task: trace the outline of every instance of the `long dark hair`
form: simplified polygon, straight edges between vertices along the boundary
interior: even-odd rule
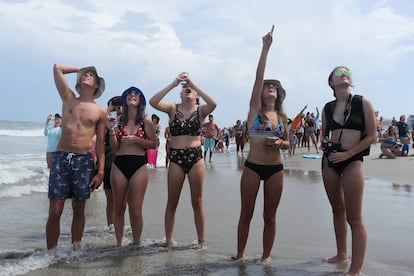
[[[144,121],[145,115],[145,105],[144,107],[141,103],[141,101],[137,107],[137,114],[135,120],[135,125],[137,125]],[[125,103],[122,107],[122,114],[120,119],[122,124],[123,125],[125,126],[127,124],[128,120],[128,113],[129,109],[127,105]]]
[[[146,105],[142,102],[142,98],[140,97],[139,96],[140,100],[139,105],[136,107],[137,111],[136,117],[135,120],[135,125],[137,125],[144,121],[145,115],[145,111]],[[123,126],[125,126],[128,122],[128,116],[129,108],[126,103],[126,101],[124,101],[122,107],[122,114],[120,120]]]

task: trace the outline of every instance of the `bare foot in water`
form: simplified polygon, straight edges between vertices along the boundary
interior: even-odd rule
[[[246,257],[242,254],[238,254],[237,256],[232,256],[231,259],[234,260],[242,260]]]
[[[264,258],[262,257],[260,261],[261,264],[270,264],[272,259],[271,258],[271,257]]]
[[[73,242],[72,245],[72,249],[75,251],[77,251],[81,249],[81,245],[80,242]]]
[[[166,241],[166,247],[171,247],[169,248],[175,247],[179,244],[174,240],[173,239],[169,241]]]
[[[198,245],[202,247],[206,245],[206,244],[205,240],[198,240]]]
[[[325,258],[321,260],[322,262],[333,263],[345,262],[347,261],[347,257],[345,256],[336,255],[336,256],[329,258]]]

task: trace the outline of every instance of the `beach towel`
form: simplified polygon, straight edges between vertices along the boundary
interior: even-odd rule
[[[322,155],[316,154],[307,154],[303,155],[303,158],[314,159],[318,159],[322,158]]]

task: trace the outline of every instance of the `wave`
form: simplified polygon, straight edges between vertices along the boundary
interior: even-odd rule
[[[20,275],[37,270],[35,274],[52,274],[62,270],[63,276],[71,274],[75,271],[82,275],[108,274],[123,275],[246,275],[284,275],[288,276],[299,275],[328,276],[343,275],[345,267],[340,268],[321,262],[319,258],[309,260],[303,260],[295,258],[280,258],[277,263],[271,260],[261,263],[259,257],[247,258],[237,261],[231,260],[230,256],[222,253],[200,248],[189,243],[173,248],[163,247],[160,240],[144,240],[140,246],[130,245],[119,248],[114,245],[107,245],[103,239],[100,244],[82,246],[80,250],[74,251],[71,245],[60,246],[53,250],[40,249],[3,252],[0,256],[0,275]],[[115,241],[114,234],[108,234],[103,235]],[[387,275],[392,274],[389,267],[384,266]],[[72,273],[63,273],[63,272],[72,270]],[[52,269],[47,269],[52,266]]]
[[[43,132],[45,124],[44,123],[36,122],[9,121],[5,120],[0,120],[0,136],[13,137],[33,137],[44,136]],[[54,125],[50,124],[48,125],[51,127]]]
[[[0,129],[0,136],[19,137],[35,137],[44,136],[43,129],[41,128],[37,129],[25,129],[27,130],[21,129]]]
[[[143,239],[139,245],[130,244],[120,248],[116,246],[116,242],[114,233],[108,231],[104,228],[93,228],[85,230],[83,239],[89,242],[82,241],[80,250],[73,250],[73,246],[70,244],[59,245],[56,249],[50,250],[43,248],[26,249],[4,250],[0,250],[0,275],[19,275],[40,269],[45,269],[52,265],[62,266],[63,265],[67,266],[83,260],[98,262],[105,259],[108,260],[115,258],[137,256],[148,257],[165,253],[169,251],[187,251],[189,256],[193,255],[193,250],[203,250],[196,246],[194,240],[192,243],[186,242],[181,245],[174,248],[168,248],[164,246],[166,240]],[[155,265],[148,262],[145,264],[151,267]],[[65,233],[68,239],[70,239],[69,233]]]
[[[35,154],[22,154],[18,155],[6,155],[0,156],[0,198],[11,197],[18,197],[29,194],[33,192],[47,192],[47,187],[49,172],[47,168],[43,157]]]

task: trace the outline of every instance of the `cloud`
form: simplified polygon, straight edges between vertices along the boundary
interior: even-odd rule
[[[196,82],[215,97],[219,102],[215,117],[219,124],[231,124],[246,114],[261,46],[261,37],[275,24],[275,35],[266,70],[266,77],[279,78],[288,92],[284,108],[292,117],[306,104],[313,110],[333,98],[326,80],[331,68],[341,64],[349,66],[354,73],[356,88],[369,97],[380,110],[392,112],[402,108],[399,104],[383,100],[390,89],[402,89],[408,85],[408,73],[402,72],[401,65],[406,66],[413,57],[414,43],[414,15],[391,1],[290,1],[227,1],[217,4],[211,1],[171,1],[161,4],[155,1],[89,1],[29,0],[25,1],[0,1],[0,18],[2,42],[0,57],[8,63],[7,82],[2,85],[5,91],[15,91],[13,71],[38,78],[33,82],[38,84],[36,95],[28,95],[30,102],[35,103],[39,97],[45,99],[38,107],[28,106],[30,116],[21,120],[39,118],[43,120],[46,107],[60,105],[60,100],[53,95],[52,102],[47,102],[51,94],[55,92],[51,71],[52,63],[70,63],[81,66],[94,64],[106,79],[107,89],[99,102],[105,104],[107,99],[133,84],[141,87],[148,97],[169,83],[179,71],[188,71]],[[32,90],[31,81],[18,87],[25,90]],[[168,99],[178,101],[178,92],[173,92]],[[408,103],[404,108],[409,112]]]

